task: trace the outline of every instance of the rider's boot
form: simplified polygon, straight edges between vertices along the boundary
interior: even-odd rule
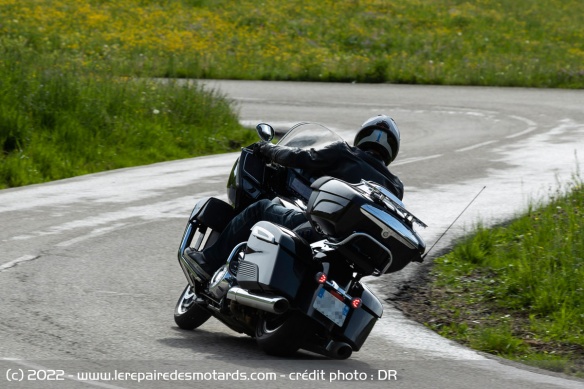
[[[183,257],[188,264],[191,268],[203,282],[210,280],[212,276],[212,274],[216,271],[215,266],[212,265],[201,251],[197,251],[189,247],[184,250]]]

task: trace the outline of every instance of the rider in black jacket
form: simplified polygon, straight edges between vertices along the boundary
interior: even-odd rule
[[[307,150],[276,145],[269,143],[258,144],[258,152],[271,161],[283,166],[302,169],[312,172],[311,177],[331,176],[350,183],[359,183],[362,179],[375,182],[391,190],[398,198],[403,199],[403,183],[387,169],[386,164],[381,155],[363,145],[356,147],[352,147],[344,141],[338,141],[318,150],[313,149]]]
[[[387,116],[380,115],[366,120],[356,135],[353,147],[342,141],[336,142],[318,150],[312,149],[306,150],[264,143],[257,145],[253,152],[263,155],[267,159],[283,166],[303,169],[310,172],[313,177],[331,176],[350,183],[359,183],[362,179],[375,182],[384,186],[401,199],[403,198],[403,183],[386,168],[398,154],[400,142],[400,133],[393,119]],[[246,208],[230,222],[214,244],[200,252],[187,247],[183,256],[202,281],[209,280],[214,272],[225,262],[233,247],[248,238],[251,227],[261,219],[292,229],[307,221],[303,212],[287,208],[269,200],[261,200]]]

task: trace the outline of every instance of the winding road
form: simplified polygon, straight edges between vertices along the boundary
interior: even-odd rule
[[[176,251],[190,208],[202,196],[225,196],[226,179],[237,153],[163,163],[90,175],[50,183],[0,191],[0,388],[236,388],[382,387],[387,388],[584,388],[583,381],[515,364],[461,347],[404,318],[389,305],[361,351],[344,361],[334,361],[302,351],[293,360],[264,356],[251,338],[235,333],[212,318],[196,331],[179,331],[172,320],[174,305],[186,282],[176,260]],[[379,113],[390,114],[403,132],[400,155],[389,168],[401,178],[406,188],[404,203],[430,227],[420,232],[429,247],[483,187],[484,191],[432,252],[437,253],[479,221],[489,226],[510,218],[525,209],[528,203],[565,188],[579,171],[584,147],[584,91],[501,88],[227,81],[204,81],[205,86],[225,94],[238,109],[242,122],[251,125],[264,121],[283,128],[300,121],[318,121],[335,130],[349,141],[364,120]],[[366,280],[383,299],[393,296],[403,284],[415,277],[420,265],[414,263],[398,274]]]

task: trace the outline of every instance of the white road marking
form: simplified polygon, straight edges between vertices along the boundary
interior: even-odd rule
[[[491,144],[498,142],[497,140],[491,140],[493,141],[488,141],[471,146],[455,150],[457,152],[464,152],[476,149]]]
[[[404,165],[406,164],[418,162],[426,160],[438,158],[444,156],[441,154],[436,154],[438,155],[434,155],[423,157],[414,157],[400,160],[400,161],[393,163],[390,165],[391,167],[396,166]]]
[[[530,127],[527,129],[518,133],[511,135],[507,136],[506,139],[510,139],[515,138],[520,136],[525,135],[537,129],[537,127],[533,126],[535,127]]]
[[[12,261],[6,263],[2,265],[0,265],[0,272],[2,272],[6,270],[16,266],[21,263],[33,260],[38,258],[40,256],[28,255],[24,255]]]

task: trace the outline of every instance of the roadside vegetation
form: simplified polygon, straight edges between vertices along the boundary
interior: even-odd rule
[[[584,87],[584,3],[578,0],[512,1],[485,0],[473,3],[442,0],[430,3],[413,0],[398,2],[368,0],[340,2],[331,0],[276,3],[251,1],[199,0],[158,1],[150,0],[99,1],[95,0],[0,0],[0,188],[19,186],[115,168],[234,150],[253,136],[239,126],[234,108],[220,95],[196,87],[188,88],[172,82],[162,86],[139,80],[154,78],[211,78],[484,85],[579,88]]]
[[[472,348],[543,368],[584,377],[584,184],[578,176],[567,190],[551,193],[549,198],[532,204],[522,216],[504,225],[489,229],[479,226],[472,235],[464,239],[448,254],[435,260],[428,277],[430,282],[412,293],[408,300],[400,302],[404,312],[444,336],[461,342]]]
[[[225,97],[197,86],[171,81],[180,78],[222,78],[260,80],[322,81],[574,88],[584,88],[584,3],[580,0],[483,0],[471,2],[448,0],[427,1],[337,1],[331,0],[272,2],[211,0],[0,0],[0,188],[21,186],[105,170],[235,150],[256,138],[239,124],[236,109]],[[438,259],[429,277],[432,281],[409,301],[403,301],[404,310],[438,332],[477,349],[548,368],[582,376],[584,371],[583,236],[584,189],[578,177],[569,189],[531,206],[523,217],[494,229],[482,228],[444,257]],[[160,77],[170,79],[164,83],[148,81]]]
[[[106,170],[235,150],[254,141],[253,133],[241,126],[237,115],[229,101],[215,92],[171,80],[164,83],[129,77],[117,77],[108,72],[79,66],[48,57],[39,60],[38,53],[23,44],[13,42],[14,46],[0,46],[0,188],[21,186]]]
[[[0,32],[4,45],[18,42],[41,55],[53,55],[60,60],[91,68],[102,67],[125,76],[287,80],[371,82],[582,88],[584,84],[584,3],[578,0],[483,0],[477,1],[439,0],[430,2],[417,0],[393,1],[366,0],[352,1],[321,0],[276,2],[213,0],[104,0],[0,0]]]

